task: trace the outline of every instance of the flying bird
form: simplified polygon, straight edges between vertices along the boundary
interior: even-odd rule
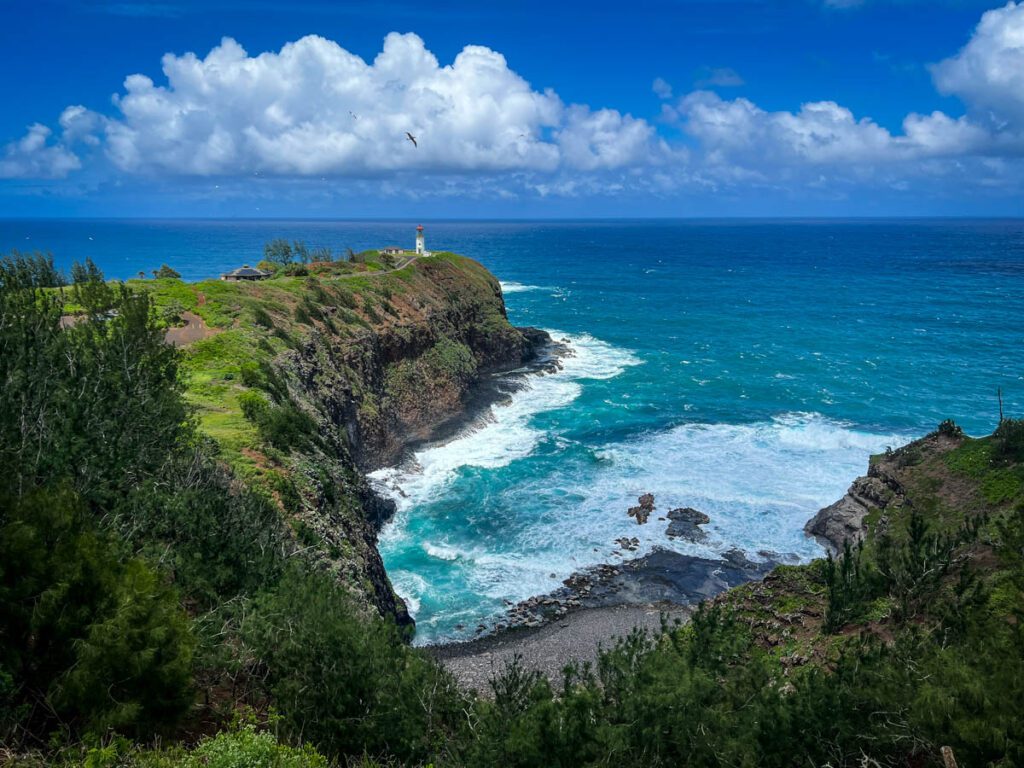
[[[418,148],[418,144],[416,138],[410,132],[406,132],[406,136],[408,140],[412,142],[414,146]]]
[[[351,111],[348,111],[353,120],[358,119],[358,115]]]

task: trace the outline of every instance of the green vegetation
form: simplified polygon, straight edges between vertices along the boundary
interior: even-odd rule
[[[389,617],[390,585],[369,583],[372,500],[349,452],[348,429],[383,429],[391,420],[414,419],[411,393],[431,387],[453,399],[489,362],[485,349],[514,343],[490,277],[479,265],[445,253],[389,273],[365,264],[333,263],[302,278],[282,274],[258,284],[184,283],[173,278],[108,285],[92,263],[75,266],[69,287],[48,258],[15,253],[0,260],[0,577],[0,741],[11,764],[321,768],[330,765],[537,766],[939,766],[939,746],[952,745],[962,766],[1024,765],[1024,480],[1019,421],[1006,420],[991,438],[967,439],[951,421],[924,440],[872,460],[872,472],[885,477],[895,500],[870,520],[869,536],[834,559],[783,568],[703,605],[689,624],[630,635],[602,654],[594,667],[569,668],[558,686],[515,663],[496,676],[486,697],[464,692],[429,656],[406,645],[407,633]],[[163,344],[165,325],[186,309],[203,317],[211,333],[181,351]],[[416,352],[376,360],[367,339]]]
[[[273,268],[280,267],[287,267],[296,261],[304,265],[314,262],[330,262],[334,260],[334,255],[329,248],[322,246],[315,247],[311,249],[302,241],[294,241],[290,242],[284,239],[275,239],[265,244],[264,249],[264,258]]]
[[[153,275],[155,279],[180,279],[181,275],[177,271],[165,264],[162,264],[160,268],[156,270],[153,270]]]

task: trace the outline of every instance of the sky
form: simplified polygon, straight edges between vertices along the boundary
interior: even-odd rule
[[[33,0],[0,4],[0,217],[496,218],[774,216],[1024,216],[1024,2],[873,0],[550,2],[340,2],[245,0]]]

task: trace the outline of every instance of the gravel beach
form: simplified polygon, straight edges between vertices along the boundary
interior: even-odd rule
[[[466,689],[474,689],[485,696],[491,693],[487,682],[503,669],[518,653],[527,669],[541,671],[555,686],[560,682],[563,667],[572,662],[595,662],[600,647],[611,648],[616,638],[628,635],[634,627],[655,631],[660,628],[663,614],[669,622],[684,621],[691,613],[693,607],[663,603],[643,605],[623,605],[579,609],[539,628],[516,628],[467,642],[428,647],[428,651],[448,668]]]

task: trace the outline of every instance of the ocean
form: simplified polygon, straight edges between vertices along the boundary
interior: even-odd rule
[[[641,555],[656,545],[710,557],[737,546],[756,559],[760,550],[806,561],[822,551],[801,529],[817,509],[839,498],[872,454],[922,435],[950,416],[973,435],[990,432],[998,420],[997,388],[1008,415],[1024,415],[1024,220],[685,220],[649,221],[425,222],[428,249],[455,251],[479,260],[501,279],[511,322],[544,328],[572,349],[559,373],[532,376],[450,441],[421,447],[406,463],[373,473],[382,492],[394,496],[399,511],[381,534],[381,549],[389,574],[417,620],[418,644],[472,637],[478,625],[499,619],[508,604],[556,588],[567,575],[588,565],[619,560],[615,538],[637,536]],[[416,222],[232,221],[0,221],[0,248],[51,251],[60,265],[89,256],[111,277],[127,278],[168,263],[190,280],[259,261],[263,242],[277,236],[340,250],[411,244]],[[686,505],[710,515],[709,540],[701,545],[667,538],[657,516]],[[644,492],[654,493],[658,511],[641,527],[625,513]]]

